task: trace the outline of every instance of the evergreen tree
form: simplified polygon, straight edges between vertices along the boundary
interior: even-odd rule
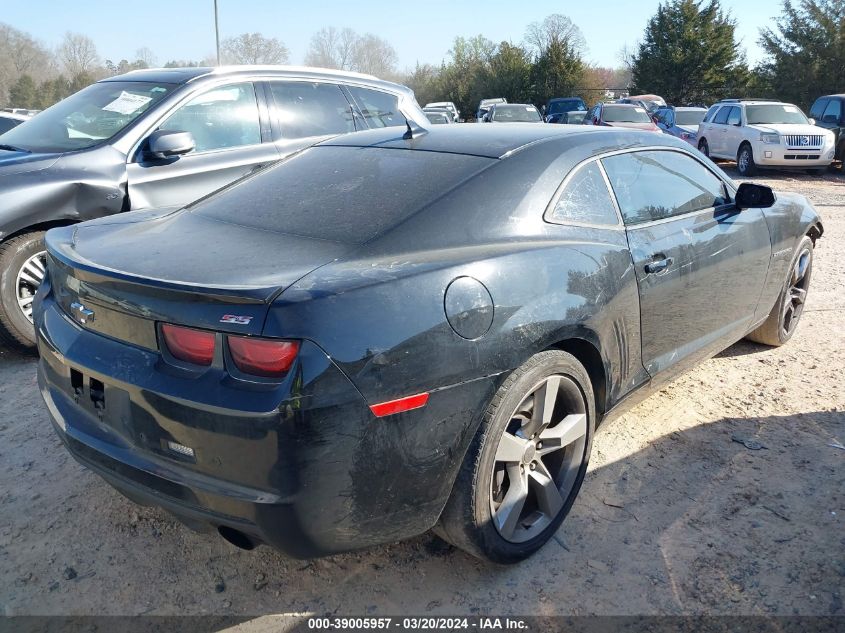
[[[632,73],[633,93],[656,93],[675,105],[691,103],[708,103],[727,97],[744,97],[747,89],[749,75],[743,53],[740,49],[735,36],[736,22],[722,11],[718,0],[669,0],[660,5],[656,14],[649,20],[643,39],[630,62]]]
[[[787,0],[783,3],[783,11],[774,29],[766,28],[761,30],[760,44],[769,56],[758,68],[758,77],[762,83],[762,87],[770,95],[808,108],[818,96],[841,92],[845,89],[845,0],[803,0],[796,6]]]
[[[23,74],[9,87],[9,101],[12,107],[25,108],[33,108],[37,107],[38,97],[38,92],[33,78],[28,74]]]

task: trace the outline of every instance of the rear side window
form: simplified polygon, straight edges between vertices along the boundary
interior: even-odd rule
[[[608,225],[614,225],[618,224],[617,214],[605,181],[596,162],[594,161],[582,166],[568,179],[547,219],[553,222],[564,223],[571,222]]]
[[[610,156],[602,160],[624,220],[626,224],[635,224],[668,218],[673,216],[718,206],[727,202],[723,182],[703,165],[688,155],[679,152],[663,151],[643,151]]]
[[[731,108],[729,107],[722,107],[713,119],[713,123],[718,124],[726,124]]]
[[[826,106],[829,102],[829,99],[820,98],[815,101],[809,112],[809,116],[818,120],[821,120]]]
[[[396,126],[405,126],[408,122],[399,109],[399,98],[395,95],[381,91],[349,86],[349,91],[357,102],[368,125],[372,128],[376,128]]]
[[[344,134],[355,130],[351,107],[338,85],[315,82],[272,82],[270,85],[284,139],[296,139],[317,136]]]

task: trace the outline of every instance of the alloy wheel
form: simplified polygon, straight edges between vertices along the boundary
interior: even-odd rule
[[[550,525],[563,508],[577,478],[578,471],[583,461],[587,432],[587,416],[583,406],[578,410],[569,410],[572,402],[584,402],[577,384],[566,376],[552,375],[535,386],[522,400],[513,413],[497,447],[490,492],[491,512],[496,529],[505,540],[515,543],[525,542],[537,536]]]
[[[810,265],[811,252],[809,248],[805,248],[798,257],[791,272],[788,291],[788,295],[784,301],[781,325],[784,334],[788,336],[792,334],[799,321],[804,308],[809,282],[808,270]]]
[[[24,262],[17,274],[15,288],[16,288],[18,305],[25,317],[29,322],[33,322],[32,313],[32,304],[35,294],[45,275],[46,267],[46,251],[40,251],[32,256]]]
[[[744,174],[748,169],[750,161],[750,153],[748,149],[743,149],[740,153],[738,161],[738,170]]]

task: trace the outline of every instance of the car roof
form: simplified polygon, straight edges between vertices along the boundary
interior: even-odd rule
[[[679,106],[671,108],[677,111],[705,111],[709,108],[694,106]],[[658,109],[668,109],[671,107],[667,106],[668,107],[662,107]]]
[[[817,100],[821,99],[832,98],[836,98],[845,99],[845,93],[839,93],[837,94],[823,95],[817,98]]]
[[[343,135],[320,143],[317,147],[328,146],[397,149],[408,149],[438,153],[446,153],[478,156],[495,159],[505,158],[529,147],[552,141],[569,142],[572,146],[594,144],[597,151],[619,143],[619,139],[612,141],[610,134],[622,134],[621,142],[628,146],[647,146],[662,145],[687,148],[683,144],[675,143],[672,136],[609,127],[548,125],[540,123],[512,123],[508,125],[453,125],[430,129],[412,139],[405,139],[406,129],[399,127],[383,128]]]
[[[8,112],[4,111],[0,111],[0,117],[15,120],[21,121],[21,122],[29,120],[31,116],[18,113]]]
[[[101,80],[105,82],[112,81],[138,81],[183,84],[205,77],[234,77],[255,75],[287,77],[331,79],[340,81],[351,80],[362,80],[367,83],[405,92],[412,92],[407,87],[380,79],[372,75],[317,67],[277,65],[228,65],[230,66],[210,67],[156,68],[135,70]]]

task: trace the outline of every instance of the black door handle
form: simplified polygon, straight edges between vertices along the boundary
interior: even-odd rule
[[[661,259],[657,259],[645,265],[645,272],[651,274],[660,272],[664,270],[670,266],[673,262],[673,258],[669,257],[664,257]],[[655,257],[660,257],[659,255]]]

